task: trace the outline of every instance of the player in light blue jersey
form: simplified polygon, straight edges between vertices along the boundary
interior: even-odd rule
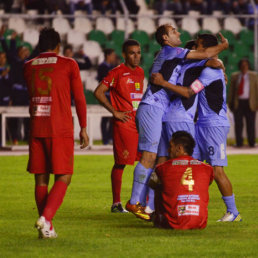
[[[166,90],[165,90],[160,86],[149,82],[147,90],[139,106],[136,117],[137,128],[139,133],[139,142],[138,146],[140,151],[142,152],[142,156],[134,171],[134,178],[131,199],[127,202],[126,209],[136,215],[142,212],[142,206],[145,206],[146,200],[147,183],[152,172],[156,161],[157,151],[160,139],[162,127],[162,118],[166,108],[169,103],[169,98]],[[221,34],[222,43],[217,46],[201,50],[188,50],[177,47],[181,44],[180,37],[180,33],[169,24],[159,26],[155,34],[157,42],[163,47],[155,59],[152,67],[151,72],[159,72],[163,75],[165,79],[173,78],[173,82],[175,83],[178,76],[178,69],[175,69],[180,62],[185,59],[205,59],[213,56],[217,54],[228,47],[228,42]],[[154,196],[153,192],[149,192],[149,201],[146,211],[151,212],[154,208]]]
[[[230,126],[226,114],[227,110],[226,101],[226,85],[223,72],[222,70],[214,69],[207,67],[202,72],[199,78],[192,83],[190,87],[180,87],[171,84],[164,80],[161,74],[153,74],[151,80],[156,83],[181,95],[186,97],[190,97],[198,93],[198,120],[196,126],[196,139],[199,150],[199,158],[208,162],[214,167],[214,178],[222,195],[222,197],[227,207],[227,213],[218,221],[241,221],[241,217],[236,207],[231,183],[225,173],[223,167],[227,165],[226,148],[226,141],[228,132]],[[197,45],[197,49],[201,49],[209,46],[218,44],[216,37],[210,34],[203,34],[198,36]]]
[[[190,98],[184,98],[174,94],[170,95],[170,102],[166,110],[162,120],[162,132],[159,144],[158,151],[158,159],[157,164],[162,163],[166,161],[168,157],[169,140],[170,140],[174,132],[182,130],[186,131],[195,137],[195,130],[194,119],[196,111],[198,98],[197,95],[194,95]],[[198,78],[202,70],[207,66],[211,65],[214,67],[220,67],[221,63],[214,59],[199,60],[201,61],[193,60],[186,60],[180,64],[180,72],[176,84],[179,85],[190,86],[194,80]],[[190,49],[196,49],[196,44],[195,40],[190,40],[185,46],[185,48]],[[168,81],[169,82],[173,81],[170,78]]]

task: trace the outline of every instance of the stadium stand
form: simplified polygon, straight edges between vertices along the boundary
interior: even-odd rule
[[[162,16],[157,16],[157,10],[149,9],[144,0],[138,0],[137,3],[141,8],[137,15],[130,15],[126,23],[121,11],[116,11],[116,15],[110,16],[108,11],[105,17],[95,10],[91,16],[82,11],[76,11],[74,16],[69,16],[59,14],[53,17],[37,17],[38,10],[25,10],[28,16],[25,18],[18,15],[6,14],[4,10],[0,10],[0,26],[3,24],[8,27],[4,35],[9,45],[12,33],[15,31],[20,35],[16,38],[16,46],[26,45],[31,52],[37,43],[38,31],[42,24],[51,25],[62,35],[63,43],[73,45],[74,49],[82,48],[85,54],[91,59],[93,66],[90,71],[85,71],[81,72],[82,80],[85,86],[85,93],[88,104],[98,104],[92,92],[96,86],[96,75],[94,72],[97,66],[103,59],[103,48],[113,48],[122,62],[121,47],[126,35],[139,41],[142,47],[142,66],[145,71],[146,83],[149,76],[149,70],[152,64],[156,52],[159,51],[160,47],[155,40],[154,34],[157,26],[167,23],[171,24],[179,30],[181,34],[182,46],[189,40],[193,38],[197,33],[209,31],[213,33],[221,32],[229,41],[230,46],[229,50],[222,52],[219,56],[223,61],[226,67],[226,72],[228,76],[233,72],[237,70],[238,61],[243,57],[247,57],[253,67],[255,63],[254,50],[255,41],[253,28],[244,27],[236,16],[231,14],[225,18],[222,10],[214,10],[212,16],[207,16],[200,18],[198,12],[191,10],[188,15],[180,16],[173,15],[173,10],[165,10]],[[43,23],[39,22],[43,19]]]
[[[83,33],[87,34],[91,31],[93,30],[93,26],[91,21],[87,18],[81,17],[75,17],[74,24],[74,29],[77,31],[83,32]]]

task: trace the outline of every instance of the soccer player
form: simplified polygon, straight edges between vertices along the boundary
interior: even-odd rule
[[[143,88],[144,72],[142,68],[139,65],[141,57],[141,53],[140,44],[134,40],[130,39],[124,42],[122,49],[125,62],[110,71],[98,86],[95,91],[95,96],[106,109],[113,114],[113,146],[115,163],[112,169],[111,176],[113,199],[113,204],[111,208],[111,212],[118,212],[122,213],[127,212],[123,207],[121,203],[120,197],[122,181],[122,175],[126,164],[127,165],[133,165],[138,155],[137,147],[138,143],[138,133],[136,128],[135,119],[136,111],[142,97]],[[110,89],[111,104],[108,100],[105,94]]]
[[[58,55],[60,47],[60,36],[53,28],[45,28],[41,30],[39,37],[39,43],[40,55],[26,63],[24,69],[24,74],[28,87],[30,98],[30,133],[29,154],[28,171],[35,175],[35,198],[39,215],[40,216],[35,225],[39,232],[39,238],[55,238],[57,235],[52,224],[52,219],[63,201],[67,188],[70,183],[73,172],[74,148],[73,123],[71,109],[71,92],[72,92],[81,129],[80,132],[80,138],[81,148],[85,148],[88,144],[89,140],[86,130],[86,102],[84,96],[78,65],[73,59],[62,57]],[[55,182],[51,189],[48,193],[48,188],[50,173],[55,174]]]
[[[178,229],[202,229],[206,227],[208,215],[208,206],[209,196],[208,189],[213,180],[213,170],[211,166],[203,163],[191,157],[195,144],[193,137],[188,133],[184,131],[178,131],[171,137],[169,150],[170,154],[170,159],[164,163],[157,165],[155,171],[159,180],[159,186],[155,192],[155,199],[156,209],[153,221],[155,226],[160,227]],[[151,179],[149,184],[155,185]],[[152,176],[151,178],[156,178]]]
[[[227,166],[226,145],[227,136],[230,125],[226,115],[227,111],[226,100],[226,85],[224,75],[222,69],[214,69],[207,67],[201,73],[200,77],[193,82],[190,87],[182,87],[170,84],[170,83],[163,79],[161,74],[153,74],[151,80],[156,83],[175,92],[176,93],[188,98],[198,93],[198,118],[196,126],[196,140],[199,150],[198,159],[205,160],[213,166],[214,172],[214,178],[222,195],[222,198],[227,208],[227,212],[219,221],[242,221],[241,217],[237,209],[231,183],[224,171],[224,166]],[[197,49],[202,49],[210,46],[214,46],[218,44],[217,38],[213,35],[209,34],[204,34],[199,36],[197,43]]]
[[[162,127],[162,117],[170,101],[169,95],[166,89],[156,84],[150,83],[149,84],[137,111],[136,121],[139,134],[139,149],[142,153],[140,160],[135,169],[134,174],[134,179],[131,197],[127,204],[126,209],[135,214],[140,214],[143,206],[145,206],[147,188],[147,183],[152,172],[155,164]],[[162,46],[162,48],[155,59],[150,73],[155,73],[160,72],[166,80],[174,78],[173,83],[176,84],[179,71],[177,66],[183,59],[204,59],[212,57],[228,47],[228,42],[220,33],[221,39],[221,44],[213,47],[201,50],[190,50],[177,47],[181,44],[179,32],[169,24],[159,26],[155,34],[157,42]],[[149,202],[146,208],[149,214],[154,210],[153,200],[154,196],[153,192],[149,192]],[[145,215],[147,220],[149,220],[151,216]]]
[[[163,122],[162,127],[162,132],[158,149],[158,164],[166,161],[168,157],[169,141],[171,138],[173,133],[181,130],[186,131],[192,135],[195,139],[195,129],[194,120],[196,112],[197,107],[198,95],[194,95],[189,98],[186,98],[173,94],[170,99],[171,100],[168,106],[162,119]],[[213,59],[195,60],[186,60],[179,65],[180,72],[176,83],[177,85],[190,86],[200,75],[202,71],[205,67],[224,68],[224,67],[221,61],[211,58]],[[186,49],[196,49],[196,44],[195,39],[187,42],[185,46]],[[195,151],[193,156],[195,159]]]

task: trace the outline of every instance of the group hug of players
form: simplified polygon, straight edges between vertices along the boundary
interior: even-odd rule
[[[168,23],[159,27],[156,32],[156,40],[162,46],[152,65],[150,81],[143,96],[144,70],[140,67],[141,53],[140,43],[130,39],[124,42],[122,50],[125,62],[110,71],[98,86],[94,94],[99,101],[113,116],[113,146],[115,163],[112,169],[111,176],[113,199],[112,212],[131,212],[138,217],[147,221],[154,221],[155,226],[178,229],[204,228],[207,224],[208,188],[214,177],[227,208],[227,213],[218,221],[242,221],[236,206],[231,184],[222,167],[227,166],[226,147],[226,138],[229,128],[229,123],[226,116],[226,86],[223,65],[217,58],[217,54],[228,47],[228,42],[222,35],[220,44],[215,36],[208,34],[202,34],[186,48],[180,48],[180,33]],[[39,41],[40,55],[25,64],[24,73],[30,97],[30,114],[31,134],[29,146],[29,154],[28,171],[35,175],[35,196],[39,217],[35,225],[38,230],[40,238],[56,238],[57,234],[51,221],[61,205],[73,173],[73,125],[70,105],[72,92],[81,129],[80,134],[81,148],[85,148],[89,142],[86,127],[86,104],[78,66],[74,60],[58,55],[61,41],[58,33],[53,28],[45,28],[40,32]],[[124,210],[120,198],[123,171],[126,165],[132,165],[136,160],[140,160],[135,167],[131,197]],[[50,172],[55,175],[55,182],[49,192],[48,188]],[[110,102],[104,94],[110,90]],[[197,108],[198,118],[196,124],[194,120]],[[203,164],[204,159],[211,165]]]

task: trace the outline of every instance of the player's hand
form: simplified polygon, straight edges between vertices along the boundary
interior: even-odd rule
[[[86,128],[81,128],[80,135],[79,133],[80,141],[80,148],[82,149],[86,148],[89,144],[89,139],[88,135],[86,131]]]
[[[128,114],[132,112],[130,111],[123,111],[125,112],[119,111],[115,111],[113,114],[115,118],[125,123],[126,122],[127,122],[131,119],[133,118]]]
[[[162,75],[163,74],[157,73],[153,73],[152,72],[150,81],[154,84],[162,86],[163,81],[164,83],[164,79]]]
[[[222,35],[223,34],[219,32],[219,35],[221,40],[221,44],[225,45],[224,46],[224,49],[227,49],[229,47],[229,43],[227,39]]]

